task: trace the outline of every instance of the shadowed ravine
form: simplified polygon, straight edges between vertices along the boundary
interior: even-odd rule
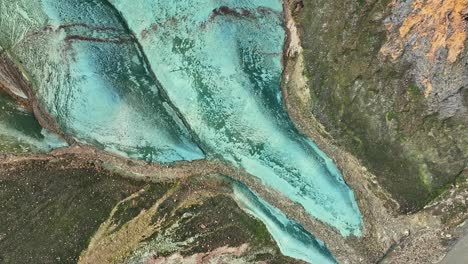
[[[179,1],[149,0],[140,1],[118,0],[54,1],[5,0],[0,3],[0,46],[24,72],[38,101],[57,122],[63,131],[79,143],[88,144],[128,157],[163,163],[207,158],[227,162],[259,178],[267,186],[283,194],[302,206],[311,216],[334,227],[344,236],[352,235],[360,236],[362,219],[351,189],[347,186],[334,162],[309,139],[298,133],[283,107],[280,87],[282,70],[281,59],[285,37],[281,0],[247,1],[213,1],[201,0]],[[333,262],[333,258],[326,248],[299,225],[240,185],[236,185],[235,192],[245,209],[264,222],[282,250],[293,257],[305,260],[320,259]],[[300,246],[295,253],[281,238],[300,236]],[[276,225],[268,212],[276,214]]]

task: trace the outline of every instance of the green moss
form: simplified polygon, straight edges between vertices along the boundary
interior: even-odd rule
[[[387,121],[391,121],[396,119],[398,118],[398,114],[396,112],[392,111],[389,112],[388,111],[386,117]]]
[[[422,92],[415,83],[413,83],[409,85],[407,90],[410,95],[415,96],[420,96],[424,94]]]
[[[95,168],[92,164],[83,163],[76,169],[67,169],[68,164],[76,161],[76,157],[71,156],[50,162],[44,161],[25,161],[11,165],[0,165],[0,172],[9,171],[0,175],[0,233],[3,237],[0,246],[0,263],[76,263],[81,252],[87,248],[91,238],[97,231],[101,224],[108,219],[113,208],[119,205],[112,219],[116,232],[141,213],[154,205],[171,188],[177,187],[174,194],[165,199],[152,219],[161,228],[152,236],[145,239],[145,245],[152,245],[154,239],[159,238],[154,244],[159,256],[180,253],[187,256],[199,253],[209,252],[224,246],[237,247],[246,243],[250,245],[246,257],[253,260],[258,257],[269,263],[295,263],[295,261],[282,255],[263,223],[251,217],[240,209],[229,194],[221,192],[216,188],[209,189],[210,184],[218,186],[215,178],[207,178],[200,182],[195,178],[183,183],[176,182],[162,183],[144,183],[123,178]],[[134,193],[140,194],[129,200],[124,200]],[[205,197],[199,193],[209,193]],[[186,201],[195,201],[187,205]]]
[[[100,225],[108,216],[113,207],[121,200],[142,187],[141,183],[114,177],[107,173],[98,171],[91,166],[84,166],[79,169],[68,169],[64,168],[73,161],[65,159],[59,162],[53,163],[41,161],[26,161],[11,167],[4,165],[0,166],[0,171],[9,173],[0,173],[0,229],[0,233],[4,236],[0,244],[0,263],[76,263],[81,251],[85,249],[90,239]]]

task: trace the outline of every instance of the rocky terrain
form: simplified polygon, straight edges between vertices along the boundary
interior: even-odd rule
[[[467,196],[459,185],[467,178],[467,156],[466,73],[468,69],[466,59],[466,17],[467,3],[463,1],[351,1],[340,2],[329,1],[289,1],[289,44],[285,51],[286,68],[283,87],[290,114],[304,133],[308,134],[318,142],[320,147],[333,156],[344,171],[347,182],[356,190],[361,190],[367,169],[372,175],[367,184],[374,194],[380,185],[394,202],[387,202],[384,207],[406,228],[378,261],[382,263],[438,263],[447,251],[465,232],[463,226],[466,216],[465,200]],[[354,176],[357,166],[365,166],[358,176]],[[428,204],[439,203],[439,209],[435,211]],[[347,155],[355,156],[359,161],[351,162]],[[450,195],[457,197],[457,203],[451,199]],[[453,222],[446,220],[453,218],[458,220]],[[386,228],[395,231],[398,227]],[[379,195],[385,202],[385,195]]]
[[[33,157],[20,160],[2,160],[0,166],[2,172],[0,178],[1,215],[0,242],[0,259],[2,263],[119,263],[129,257],[129,263],[177,263],[181,261],[194,262],[246,262],[293,263],[298,262],[282,256],[264,225],[243,212],[232,199],[228,180],[216,175],[207,175],[200,178],[184,178],[147,182],[134,180],[108,171],[92,161],[68,154],[54,157]]]
[[[311,139],[338,167],[346,184],[352,191],[362,222],[360,229],[347,235],[336,225],[311,215],[304,200],[295,200],[279,189],[264,183],[257,166],[245,167],[238,160],[264,152],[267,147],[258,145],[239,156],[224,151],[212,156],[205,151],[231,140],[234,152],[248,138],[237,139],[246,129],[236,129],[233,114],[217,116],[216,108],[221,97],[208,97],[206,104],[214,109],[210,115],[197,117],[195,105],[165,106],[165,111],[178,113],[164,121],[187,129],[179,140],[184,147],[204,157],[193,160],[178,155],[172,163],[166,161],[174,156],[164,154],[158,163],[158,148],[166,143],[151,135],[152,149],[132,150],[133,140],[110,150],[96,143],[101,135],[90,129],[83,142],[79,129],[89,130],[85,125],[71,131],[54,117],[63,113],[57,102],[46,107],[34,91],[38,86],[26,72],[22,62],[14,59],[14,48],[0,48],[0,263],[302,263],[302,260],[292,258],[277,234],[292,234],[290,244],[297,245],[298,252],[309,248],[328,263],[437,263],[468,233],[466,223],[468,216],[468,56],[467,49],[468,0],[331,0],[284,0],[282,18],[286,35],[282,57],[281,101],[293,124],[286,122],[287,136]],[[152,60],[163,63],[150,47],[164,25],[156,23],[129,39],[144,45],[136,48],[141,64],[127,79],[140,78]],[[238,199],[234,182],[239,182],[282,213],[287,222],[283,225],[274,213],[262,219]],[[243,21],[245,28],[260,14],[278,19],[274,10],[256,8],[254,13],[241,8],[224,6],[213,10],[213,14]],[[217,130],[230,122],[226,140],[209,142],[206,128],[214,115]],[[184,54],[195,45],[182,41],[168,50]],[[103,37],[115,40],[113,34],[94,28]],[[124,0],[109,1],[118,8],[126,8]],[[216,158],[221,155],[233,155],[235,162]],[[205,73],[196,68],[190,70],[197,78]],[[146,49],[155,56],[146,57],[138,53]],[[99,65],[100,78],[110,73]],[[4,19],[0,18],[0,32],[5,29]],[[168,20],[166,25],[179,25],[173,20]],[[277,135],[269,134],[268,140],[277,139]],[[48,28],[44,34],[56,34]],[[43,89],[49,88],[44,78]],[[104,136],[113,144],[115,139]],[[200,122],[190,123],[193,117]],[[169,100],[165,93],[163,101]]]
[[[402,213],[419,209],[459,176],[466,174],[468,142],[467,115],[467,57],[464,47],[466,43],[466,1],[299,1],[294,14],[301,40],[307,90],[298,92],[303,111],[312,113],[325,127],[333,139],[362,161],[378,178],[400,204]]]

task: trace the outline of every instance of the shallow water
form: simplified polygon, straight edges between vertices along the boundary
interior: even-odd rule
[[[65,133],[71,135],[80,142],[94,145],[110,151],[134,158],[162,162],[199,159],[205,157],[200,149],[191,142],[189,133],[169,103],[162,94],[159,86],[149,72],[140,50],[115,11],[106,1],[91,0],[81,1],[67,1],[45,0],[36,1],[24,0],[2,0],[0,4],[0,45],[11,54],[22,67],[32,83],[37,98],[57,121]]]
[[[282,70],[281,59],[285,32],[283,26],[282,5],[280,0],[139,0],[85,0],[81,1],[63,0],[2,0],[0,4],[0,46],[13,56],[26,74],[40,102],[57,121],[63,130],[80,142],[93,145],[133,158],[162,162],[205,158],[202,147],[209,159],[221,159],[236,166],[261,179],[264,184],[280,192],[302,206],[311,216],[334,227],[344,236],[353,235],[360,236],[362,219],[353,194],[335,165],[312,141],[299,134],[290,120],[283,105],[280,86]],[[286,218],[284,214],[239,184],[235,186],[235,195],[244,208],[265,223],[284,253],[307,261],[314,260],[320,263],[334,263],[333,257],[324,245],[296,223]]]
[[[50,133],[41,127],[32,113],[18,106],[14,100],[5,93],[0,91],[0,153],[16,153],[39,152],[47,152],[55,148],[63,147],[67,146],[66,142],[62,140],[56,135]]]
[[[241,208],[264,223],[284,255],[303,260],[310,263],[330,264],[337,263],[330,252],[327,248],[324,243],[305,230],[300,224],[295,221],[290,219],[282,212],[259,197],[246,186],[238,181],[232,181],[234,194],[234,198]]]
[[[361,235],[361,216],[352,192],[343,180],[342,176],[332,161],[311,141],[298,133],[289,119],[282,104],[280,84],[282,70],[281,59],[285,32],[283,26],[282,6],[280,0],[244,1],[224,0],[213,1],[201,0],[174,1],[164,0],[146,0],[137,2],[129,0],[111,0],[115,7],[119,10],[141,44],[153,70],[174,104],[182,113],[200,140],[200,144],[212,158],[221,158],[243,169],[262,180],[266,185],[279,191],[303,206],[308,213],[338,229],[344,235]]]

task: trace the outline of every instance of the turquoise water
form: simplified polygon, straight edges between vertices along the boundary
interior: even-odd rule
[[[56,135],[50,133],[41,127],[32,113],[18,106],[14,100],[5,93],[0,91],[0,153],[17,153],[40,152],[47,152],[53,149],[67,146],[67,144]]]
[[[290,219],[282,212],[259,197],[246,186],[238,181],[232,181],[233,190],[235,199],[241,208],[264,223],[278,245],[281,251],[284,255],[303,260],[310,263],[325,264],[337,263],[332,255],[323,242],[317,239],[303,228],[300,224]]]
[[[159,86],[149,71],[143,56],[136,42],[126,29],[119,16],[106,1],[90,0],[77,1],[65,0],[1,0],[0,5],[0,45],[15,58],[22,67],[32,83],[36,96],[46,109],[57,121],[65,133],[71,135],[80,142],[97,146],[109,151],[134,158],[162,162],[169,162],[204,158],[202,151],[192,142],[188,131],[170,104],[163,95]]]
[[[280,0],[188,0],[184,1],[154,0],[109,0],[120,12],[139,41],[155,74],[174,104],[184,116],[200,140],[201,145],[211,158],[223,159],[243,169],[262,180],[267,185],[277,190],[303,206],[310,215],[336,228],[344,235],[361,235],[361,216],[352,192],[343,180],[342,176],[330,158],[320,151],[314,143],[297,132],[287,115],[282,103],[280,84],[282,70],[281,59],[285,32],[283,26],[282,5]]]
[[[202,147],[209,159],[220,159],[243,169],[258,178],[266,185],[280,192],[302,206],[312,216],[334,227],[343,235],[361,235],[362,218],[353,194],[335,165],[312,141],[299,134],[290,120],[283,105],[280,86],[282,70],[281,59],[285,35],[281,0],[108,0],[36,0],[2,0],[0,6],[0,46],[12,55],[27,75],[40,102],[57,121],[65,133],[73,136],[78,141],[133,158],[161,162],[169,162],[205,158]],[[303,259],[321,258],[333,262],[325,247],[297,224],[289,220],[279,211],[241,188],[237,188],[236,196],[252,214],[264,221],[286,254],[295,254]]]

